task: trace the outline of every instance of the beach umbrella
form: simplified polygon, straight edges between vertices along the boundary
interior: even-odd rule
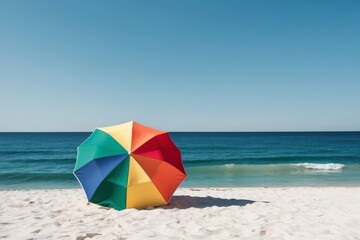
[[[77,160],[75,165],[74,174],[84,190],[89,201],[100,205],[114,208],[119,210],[127,208],[143,208],[149,206],[163,205],[168,203],[172,195],[180,183],[185,179],[186,175],[183,165],[180,151],[171,139],[168,133],[147,127],[136,122],[131,121],[127,123],[106,127],[97,128],[78,148]]]

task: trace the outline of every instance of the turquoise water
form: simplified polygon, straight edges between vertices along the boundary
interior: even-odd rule
[[[188,176],[181,186],[186,187],[237,187],[260,186],[308,186],[331,185],[360,185],[360,132],[348,132],[250,133],[206,133],[171,133],[171,137],[180,148]],[[50,188],[76,188],[80,186],[72,174],[76,158],[76,149],[91,133],[0,133],[0,189],[27,189]]]

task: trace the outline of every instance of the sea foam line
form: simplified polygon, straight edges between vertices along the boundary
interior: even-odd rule
[[[223,166],[230,168],[235,166],[235,164],[226,164]]]
[[[332,163],[327,163],[323,164],[317,163],[299,163],[297,164],[292,164],[290,165],[301,167],[308,169],[319,170],[340,170],[346,166],[344,164]]]

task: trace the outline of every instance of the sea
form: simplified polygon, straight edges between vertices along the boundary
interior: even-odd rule
[[[360,132],[171,132],[171,137],[181,151],[187,177],[180,187],[274,187],[297,186],[360,186]],[[66,188],[80,188],[80,185],[72,173],[76,162],[77,148],[91,133],[87,132],[68,132],[64,133],[0,133],[0,189],[43,189]]]

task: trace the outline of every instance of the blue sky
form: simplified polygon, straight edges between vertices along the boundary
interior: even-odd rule
[[[255,0],[239,1],[44,1],[25,1],[1,0],[0,8],[0,131],[90,131],[99,126],[104,126],[133,120],[161,129],[172,131],[245,131],[360,130],[360,1],[259,1]]]

